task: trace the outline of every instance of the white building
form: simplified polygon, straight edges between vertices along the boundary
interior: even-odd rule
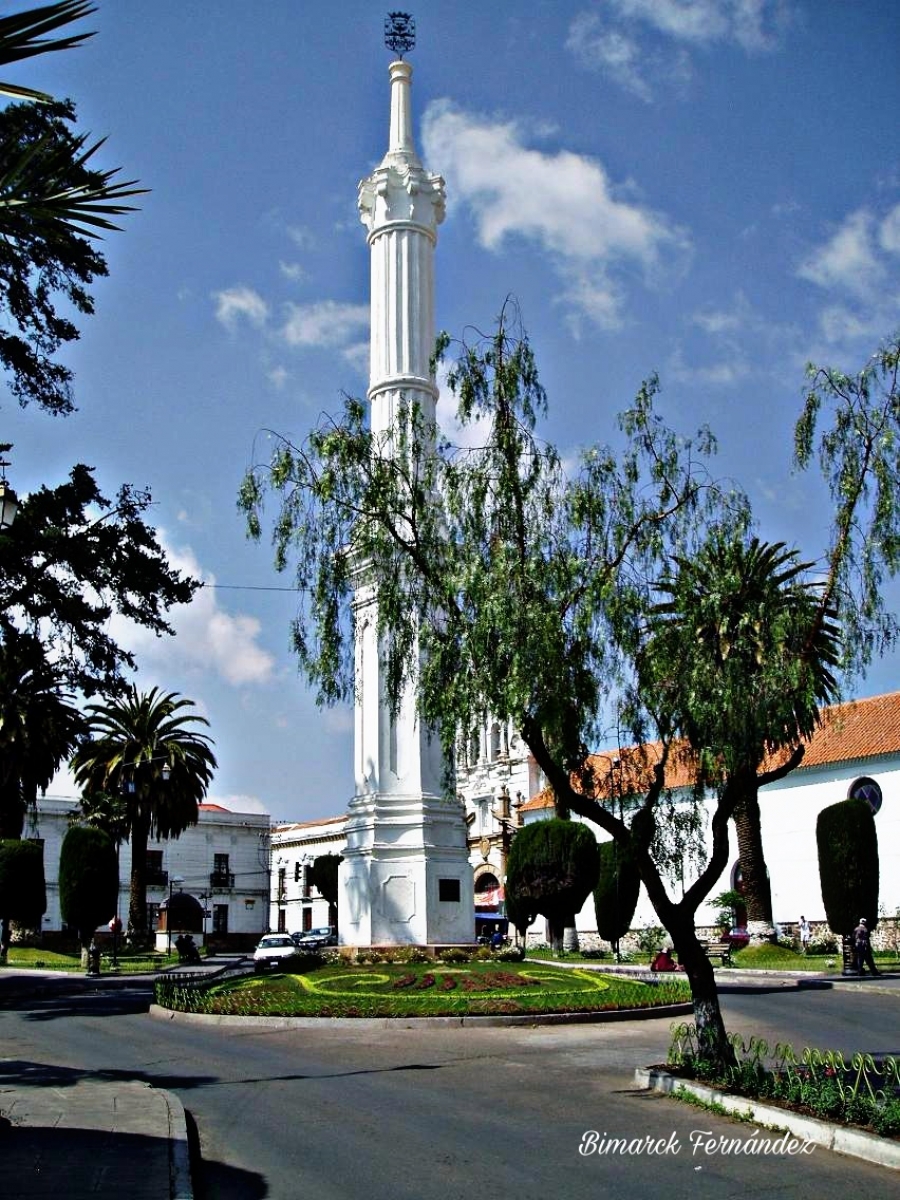
[[[771,882],[774,920],[790,930],[804,913],[817,933],[827,928],[817,872],[816,821],[821,809],[850,796],[863,795],[875,809],[880,861],[880,910],[887,918],[900,914],[900,692],[834,706],[808,745],[802,766],[760,792],[763,843]],[[489,721],[476,743],[461,749],[457,783],[465,804],[470,861],[475,879],[468,940],[473,939],[478,915],[488,924],[502,911],[506,849],[519,824],[554,816],[554,808],[524,744],[499,723]],[[309,924],[328,924],[324,900],[301,896],[301,865],[320,853],[343,853],[345,817],[274,828],[273,833],[273,864],[280,855],[286,885],[282,907],[289,932],[295,932],[293,912],[310,906]],[[628,749],[596,754],[597,779],[606,782],[606,798],[617,805],[622,784],[616,772]],[[736,836],[730,828],[730,862],[713,894],[740,884]],[[577,929],[587,945],[597,932],[592,896],[577,917]],[[642,887],[632,929],[659,923]],[[716,909],[708,903],[698,910],[697,927],[714,925]],[[695,877],[685,863],[684,878],[669,883],[676,899]],[[544,922],[540,918],[528,933],[531,940],[545,939]],[[672,770],[669,780],[677,802],[678,789],[688,784]],[[273,903],[273,928],[279,917]],[[591,824],[600,841],[606,836]],[[712,807],[706,806],[707,829]]]
[[[810,740],[800,766],[780,780],[759,790],[763,846],[770,879],[774,922],[786,930],[794,930],[802,913],[812,925],[815,933],[827,930],[819,878],[816,824],[820,810],[852,796],[866,799],[874,811],[879,850],[879,907],[882,917],[900,917],[900,691],[827,708],[822,724]],[[598,798],[616,806],[623,788],[618,766],[629,754],[628,748],[594,756]],[[713,893],[740,888],[740,872],[734,824],[729,823],[730,862]],[[551,796],[540,792],[522,807],[524,822],[554,816]],[[658,924],[658,919],[642,886],[632,928]],[[590,935],[597,930],[591,897],[577,918],[578,932]],[[673,766],[667,774],[667,783],[676,795],[690,784],[681,767]],[[670,892],[677,900],[697,875],[687,864],[682,879],[669,881]],[[717,909],[708,902],[697,910],[697,927],[714,926]],[[705,823],[708,831],[714,805],[706,804]],[[597,830],[599,841],[606,838]]]
[[[309,874],[315,857],[329,854],[342,855],[346,847],[346,816],[322,820],[273,826],[271,838],[272,859],[271,892],[269,906],[269,929],[292,934],[326,926],[338,927],[337,913],[312,884]]]
[[[148,928],[157,930],[160,910],[172,892],[183,891],[197,898],[205,912],[203,938],[221,949],[250,949],[267,929],[270,882],[270,818],[268,814],[233,812],[215,804],[200,804],[198,825],[188,828],[179,838],[149,842],[147,854],[148,880],[147,892]],[[65,929],[60,908],[58,879],[60,851],[65,834],[80,810],[76,801],[42,797],[26,821],[23,837],[42,843],[48,906],[41,925],[44,934],[56,934]],[[119,850],[119,918],[127,921],[132,846],[125,841]],[[157,937],[165,950],[167,938],[164,934]]]

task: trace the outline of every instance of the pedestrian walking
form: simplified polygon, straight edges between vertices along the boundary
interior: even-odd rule
[[[868,929],[867,920],[863,917],[853,932],[855,955],[855,968],[858,974],[863,975],[867,965],[872,975],[877,975],[881,973],[875,967],[872,950],[870,933]]]
[[[803,914],[801,915],[799,923],[799,934],[802,953],[807,953],[811,935],[811,931],[809,923]]]

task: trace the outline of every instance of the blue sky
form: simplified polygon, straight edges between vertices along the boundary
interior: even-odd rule
[[[413,93],[418,147],[428,167],[446,177],[448,205],[436,256],[438,326],[458,335],[467,325],[489,329],[507,294],[517,296],[550,399],[549,435],[565,449],[614,438],[614,418],[653,370],[660,374],[664,416],[686,434],[708,421],[721,439],[720,468],[752,492],[763,535],[797,544],[812,559],[825,549],[822,498],[812,479],[790,474],[791,436],[809,360],[855,370],[900,323],[900,163],[898,157],[900,6],[892,0],[627,0],[482,3],[417,3]],[[287,645],[294,600],[272,570],[269,548],[247,543],[234,502],[241,475],[272,429],[299,437],[348,393],[365,394],[367,362],[368,251],[356,211],[356,185],[387,149],[389,55],[381,39],[386,6],[348,0],[330,6],[287,0],[100,0],[87,45],[5,71],[6,76],[76,100],[80,127],[108,137],[102,160],[153,190],[106,245],[111,277],[96,286],[97,311],[66,358],[75,369],[78,413],[64,420],[17,408],[0,382],[1,440],[15,442],[9,479],[20,492],[60,481],[75,460],[95,465],[108,492],[125,480],[153,489],[155,522],[174,559],[210,584],[175,620],[178,638],[152,642],[122,630],[142,664],[137,680],[191,696],[210,720],[220,765],[210,798],[233,808],[264,809],[280,819],[303,820],[342,812],[353,791],[351,713],[316,710]],[[897,658],[878,663],[858,692],[868,694],[898,687]],[[51,790],[72,794],[64,777]]]

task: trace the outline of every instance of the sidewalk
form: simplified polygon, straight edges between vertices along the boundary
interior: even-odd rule
[[[56,1200],[103,1200],[127,1196],[129,1200],[193,1200],[186,1119],[181,1101],[172,1093],[139,1081],[83,1078],[80,1071],[0,1059],[0,1159],[3,1165],[3,1196],[13,1200],[52,1197]],[[104,975],[93,977],[63,972],[6,969],[0,972],[0,1009],[14,1001],[150,986],[156,975]],[[213,974],[233,960],[204,960],[202,967],[174,968],[168,973]]]
[[[62,1076],[51,1068],[20,1078],[17,1063],[0,1059],[0,1156],[3,1162],[4,1194],[10,1198],[63,1197],[72,1200],[127,1196],[131,1200],[193,1200],[184,1107],[173,1094],[140,1082],[88,1080]]]

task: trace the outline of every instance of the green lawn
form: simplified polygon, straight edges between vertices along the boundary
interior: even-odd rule
[[[8,955],[8,966],[19,969],[25,968],[83,972],[79,953],[64,953],[40,948],[11,946]],[[138,954],[118,953],[118,968],[120,973],[144,973],[158,971],[178,963],[178,954],[171,955],[148,953]],[[112,970],[111,958],[104,954],[101,961],[101,972],[106,973]]]
[[[606,975],[592,971],[517,963],[473,962],[459,965],[436,962],[421,964],[383,964],[358,966],[334,963],[302,975],[289,974],[256,976],[199,989],[180,986],[175,978],[157,982],[157,1002],[173,1008],[214,1014],[343,1017],[397,1017],[589,1012],[616,1009],[637,1009],[689,1001],[687,981],[672,979],[657,983]]]

